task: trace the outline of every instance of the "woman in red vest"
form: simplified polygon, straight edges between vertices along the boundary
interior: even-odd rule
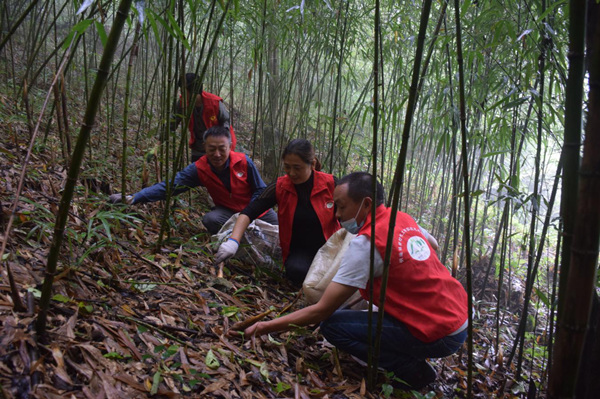
[[[398,211],[394,229],[385,303],[379,303],[391,210],[384,205],[383,187],[377,182],[377,194],[373,200],[373,176],[364,172],[355,172],[340,179],[334,193],[336,215],[345,229],[356,235],[344,255],[338,271],[317,303],[276,319],[257,323],[245,330],[245,336],[260,335],[321,322],[321,332],[329,343],[365,362],[373,347],[378,315],[374,312],[371,334],[369,334],[369,312],[338,309],[357,289],[365,299],[369,300],[371,233],[375,236],[375,253],[373,269],[373,303],[384,311],[378,365],[396,376],[391,384],[401,388],[420,389],[435,380],[437,374],[425,359],[445,357],[457,351],[466,339],[468,318],[467,309],[467,295],[464,289],[439,260],[429,238],[410,216]],[[375,230],[371,232],[371,209],[375,201]]]
[[[286,174],[270,185],[242,211],[235,225],[230,238],[221,245],[215,259],[219,263],[236,254],[242,234],[252,220],[274,205],[278,204],[279,235],[286,277],[297,286],[301,285],[317,251],[340,226],[335,214],[333,195],[335,180],[333,176],[319,171],[320,166],[311,143],[304,139],[294,139],[284,149],[282,157],[284,169]]]

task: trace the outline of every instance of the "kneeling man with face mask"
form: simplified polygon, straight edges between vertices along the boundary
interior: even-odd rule
[[[265,334],[311,324],[321,323],[321,331],[327,340],[340,349],[366,362],[370,348],[374,347],[377,314],[374,315],[371,336],[374,342],[368,343],[368,312],[337,309],[358,289],[363,298],[369,299],[369,283],[371,236],[374,235],[376,248],[373,282],[373,301],[384,313],[380,348],[386,348],[379,353],[378,364],[404,382],[396,381],[392,384],[405,389],[421,389],[436,379],[436,372],[426,359],[445,357],[457,351],[466,339],[468,318],[467,309],[467,295],[461,284],[453,277],[436,256],[437,243],[427,232],[420,228],[413,218],[402,212],[397,212],[384,306],[379,302],[389,225],[392,210],[384,205],[383,187],[378,182],[375,203],[375,231],[371,227],[371,217],[373,176],[364,172],[354,172],[340,179],[334,193],[337,216],[344,228],[357,235],[350,244],[334,277],[318,303],[276,319],[255,324],[245,329],[245,335]]]

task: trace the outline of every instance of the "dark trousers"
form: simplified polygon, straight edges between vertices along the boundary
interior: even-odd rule
[[[301,287],[314,258],[316,252],[296,250],[289,253],[284,265],[286,278],[292,282],[297,287]]]
[[[227,220],[236,212],[224,207],[216,206],[215,208],[205,214],[202,221],[204,225],[211,234],[216,234]],[[278,225],[278,221],[276,213],[272,209],[268,209],[270,210],[264,215],[260,219],[264,221],[273,225]]]
[[[447,336],[430,343],[425,343],[414,337],[405,325],[390,315],[384,314],[383,327],[381,337],[381,349],[378,361],[379,366],[395,373],[397,377],[402,378],[407,375],[416,367],[427,358],[439,358],[448,356],[456,352],[462,345],[466,338],[467,333],[466,329],[455,335]],[[339,349],[351,354],[367,363],[369,350],[368,333],[368,311],[338,310],[331,316],[321,323],[321,332],[328,341]],[[374,342],[375,330],[377,323],[377,313],[373,312],[372,337]]]

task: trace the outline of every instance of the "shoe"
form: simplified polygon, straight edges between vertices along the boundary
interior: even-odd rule
[[[426,361],[422,359],[422,361],[417,362],[413,368],[402,373],[395,373],[395,378],[391,381],[392,387],[405,390],[419,390],[433,382],[434,382],[437,376],[433,367]]]

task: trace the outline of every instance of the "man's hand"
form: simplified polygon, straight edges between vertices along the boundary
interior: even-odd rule
[[[216,264],[223,262],[235,255],[239,247],[239,243],[234,239],[230,238],[221,244],[216,255],[214,260]]]
[[[122,195],[121,193],[117,193],[109,196],[109,203],[114,204],[122,203]],[[131,204],[133,200],[133,196],[129,195],[125,195],[125,204],[127,204],[127,205]]]
[[[262,335],[260,331],[259,324],[260,326],[261,322],[257,322],[244,330],[244,336],[247,337],[251,337],[254,335]]]

